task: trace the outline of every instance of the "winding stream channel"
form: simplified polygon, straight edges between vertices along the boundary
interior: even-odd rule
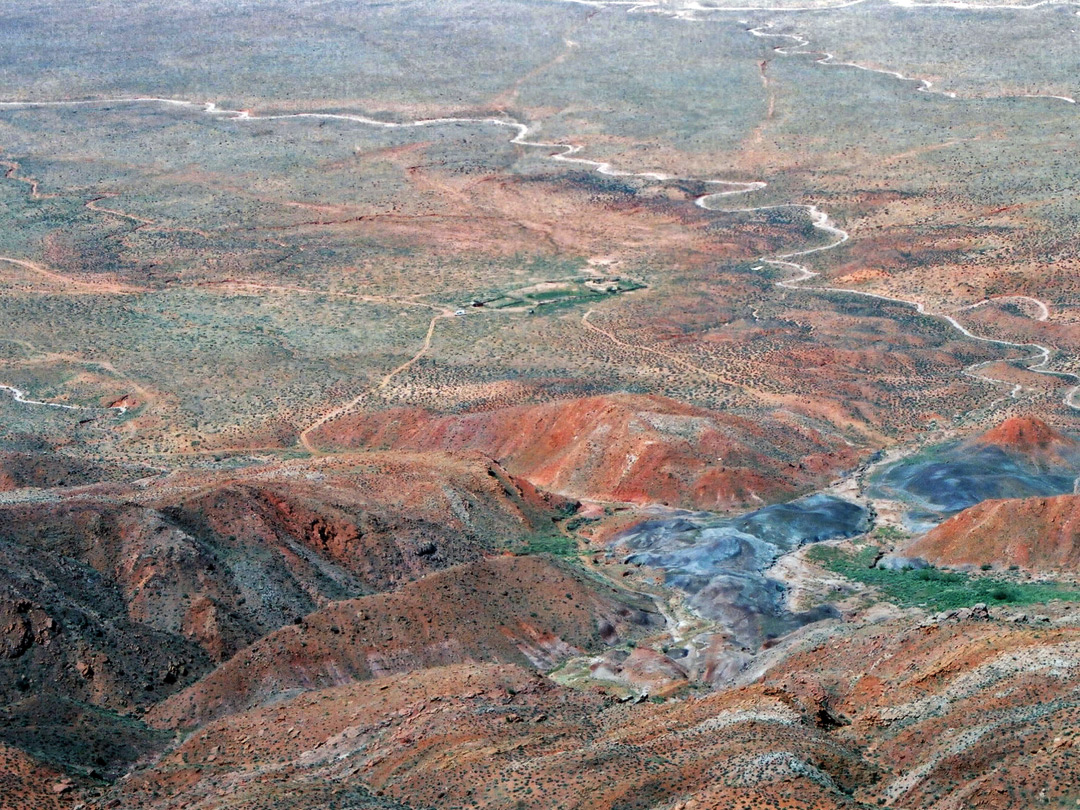
[[[118,405],[102,407],[84,406],[64,403],[30,399],[25,391],[10,385],[0,384],[0,390],[10,394],[15,402],[22,404],[47,407],[66,410],[99,412],[106,411],[117,411],[120,416],[128,411],[126,405]]]
[[[584,145],[530,139],[532,126],[507,117],[440,117],[401,122],[386,121],[359,114],[311,112],[259,115],[248,110],[221,108],[214,103],[159,97],[137,97],[64,101],[0,101],[0,109],[148,104],[200,110],[205,114],[239,122],[284,120],[343,121],[385,129],[405,129],[452,125],[486,125],[513,131],[510,143],[530,148],[551,150],[550,160],[590,167],[599,174],[661,182],[681,180],[694,181],[722,188],[696,197],[695,204],[710,212],[729,215],[798,208],[806,213],[814,228],[832,238],[827,243],[802,250],[758,258],[759,263],[790,271],[792,276],[776,283],[779,287],[807,292],[820,291],[858,296],[914,309],[920,315],[940,319],[968,339],[1009,349],[1034,350],[1030,355],[1010,362],[1036,361],[1025,366],[1028,371],[1076,383],[1067,389],[1061,402],[1071,409],[1080,411],[1080,375],[1048,368],[1054,348],[1035,343],[1021,343],[974,334],[950,314],[928,312],[923,302],[845,288],[803,286],[820,273],[794,260],[835,249],[850,239],[850,234],[833,223],[827,213],[812,204],[791,203],[741,208],[717,207],[717,201],[767,188],[765,181],[699,180],[658,172],[636,172],[617,169],[609,162],[579,157]],[[836,67],[846,67],[887,75],[904,82],[917,82],[919,92],[932,92],[955,100],[956,94],[934,90],[929,80],[908,77],[895,71],[836,61],[834,55],[821,51],[805,50],[810,41],[798,35],[769,32],[773,22],[747,29],[747,33],[758,38],[776,37],[795,41],[794,47],[774,47],[774,51],[788,57],[803,55],[817,56],[816,63]],[[560,0],[602,8],[613,6],[625,7],[630,12],[655,11],[685,20],[700,21],[699,13],[761,10],[796,11],[808,9],[716,8],[693,3],[675,9],[656,2],[608,2],[600,0]],[[79,406],[30,400],[19,388],[0,386],[21,403],[75,409]],[[994,361],[976,363],[962,370],[966,376],[996,385],[1009,384],[977,372]],[[1039,308],[1041,322],[1050,313],[1046,304],[1038,299],[1025,297]],[[1075,98],[1029,94],[1020,97],[1058,100],[1075,104]],[[1024,388],[1012,384],[1011,397],[1018,399]],[[950,4],[954,7],[984,8],[967,4]],[[1045,2],[1014,8],[1037,8]],[[430,329],[424,347],[430,344]],[[863,0],[843,4],[854,5]]]
[[[663,517],[637,525],[615,542],[627,561],[665,571],[668,586],[683,590],[688,610],[715,623],[713,630],[689,632],[697,624],[680,620],[654,592],[649,594],[666,620],[673,643],[683,646],[688,665],[705,657],[717,625],[726,628],[739,647],[728,653],[733,668],[742,667],[763,640],[833,615],[825,608],[800,614],[787,610],[784,583],[769,575],[770,567],[805,543],[847,537],[867,530],[873,519],[862,483],[874,466],[895,460],[885,459],[851,474],[833,496],[824,491],[791,504],[768,507],[733,519],[699,513]],[[786,290],[857,296],[913,310],[916,314],[942,321],[966,339],[1028,354],[1004,362],[1021,364],[1026,370],[1070,383],[1060,401],[1071,410],[1080,410],[1080,375],[1049,368],[1056,349],[1037,343],[1021,343],[973,333],[951,314],[927,311],[923,302],[854,289],[808,285],[819,274],[801,261],[837,249],[852,237],[815,204],[793,202],[747,207],[728,207],[733,197],[752,194],[768,187],[765,181],[687,178],[656,171],[635,172],[616,168],[611,162],[581,157],[584,145],[533,138],[534,126],[506,117],[439,117],[397,122],[348,113],[308,112],[260,115],[249,110],[221,108],[214,103],[151,96],[145,97],[36,102],[0,101],[0,110],[41,107],[98,107],[106,105],[153,105],[196,112],[234,122],[290,120],[336,121],[389,130],[461,125],[494,127],[511,134],[509,143],[546,152],[546,159],[588,168],[598,174],[657,182],[693,181],[711,189],[693,200],[699,208],[721,217],[785,210],[800,210],[826,241],[801,250],[757,257],[755,271],[773,267],[787,276],[774,284]],[[917,85],[915,90],[962,102],[955,93],[935,89],[930,81],[875,67],[840,61],[830,53],[808,49],[810,41],[799,35],[773,32],[774,22],[744,29],[752,37],[781,39],[793,43],[772,48],[784,57],[813,57],[816,64],[872,72]],[[714,8],[692,3],[675,10],[658,2],[607,2],[603,0],[560,0],[598,8],[621,7],[630,12],[661,12],[681,20],[701,21],[705,13],[766,10],[789,12],[804,9]],[[429,350],[438,321],[455,316],[453,311],[414,303],[434,310],[422,345],[416,353],[381,379],[376,389],[385,388],[395,374],[407,370]],[[19,404],[68,410],[127,413],[127,405],[99,408],[33,399],[13,385],[0,385]],[[955,312],[976,310],[994,300],[1014,300],[1025,304],[1025,312],[1040,323],[1052,315],[1046,303],[1030,296],[999,296],[962,307]],[[983,383],[1012,388],[1003,398],[1021,399],[1025,387],[980,373],[998,359],[970,364],[960,373]],[[300,432],[300,443],[312,454],[318,452],[308,439],[316,428],[356,407],[371,390],[327,412]],[[1018,97],[1075,104],[1072,97],[1030,94]],[[99,212],[123,216],[146,225],[150,221],[97,206]],[[856,5],[866,0],[855,0],[828,8]],[[980,6],[953,3],[949,7],[976,8]],[[0,261],[27,264],[21,260],[0,257]],[[604,332],[590,323],[586,312],[585,327]],[[682,362],[655,349],[644,350]],[[1049,0],[1028,6],[1008,8],[1037,8]],[[1073,486],[1080,492],[1080,477]]]

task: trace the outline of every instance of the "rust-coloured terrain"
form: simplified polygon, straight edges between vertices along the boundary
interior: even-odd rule
[[[1014,566],[1042,573],[1075,575],[1080,565],[1080,496],[1063,495],[1058,497],[997,500],[985,501],[958,514],[906,547],[905,554],[921,557],[938,565],[988,565],[1000,568]]]
[[[1080,441],[1065,435],[1051,427],[1038,418],[1017,416],[1007,419],[970,441],[973,446],[988,446],[997,447],[1007,452],[1019,453],[1038,463],[1068,463],[1080,454]]]
[[[462,662],[497,661],[549,669],[567,658],[639,638],[664,627],[651,600],[598,583],[573,566],[536,558],[506,556],[461,566],[420,579],[392,593],[336,602],[268,635],[242,651],[210,675],[158,706],[148,717],[153,725],[189,728],[262,703],[278,694],[313,689]]]
[[[33,758],[16,747],[0,743],[0,788],[3,792],[5,806],[11,810],[60,810],[71,806],[70,795],[76,785],[59,771]]]
[[[1074,188],[1080,142],[1076,7],[1059,3],[616,0],[178,1],[48,0],[0,8],[0,810],[802,810],[1075,808],[1080,802],[1080,422],[1080,212]]]
[[[538,406],[508,408],[442,417],[424,411],[396,409],[350,420],[340,419],[319,429],[312,438],[320,448],[361,447],[403,451],[474,450],[498,460],[511,471],[547,489],[587,499],[645,504],[658,503],[719,511],[790,498],[855,465],[857,453],[834,437],[802,425],[785,413],[759,420],[685,405],[663,397],[622,395],[560,401]]]
[[[294,784],[305,794],[357,778],[383,795],[413,807],[521,806],[618,808],[659,804],[662,795],[671,807],[855,808],[887,804],[905,807],[1012,807],[1041,803],[1062,807],[1075,798],[1077,757],[1073,744],[1075,667],[1061,663],[1074,658],[1078,631],[1070,615],[1036,625],[1005,622],[1003,615],[966,612],[913,626],[906,618],[814,633],[777,659],[758,683],[691,700],[661,705],[623,703],[555,686],[540,676],[512,666],[457,666],[314,691],[211,723],[152,768],[143,769],[111,795],[132,807],[226,806],[223,795],[246,806],[259,800],[304,807],[287,789]],[[1037,786],[1029,782],[1030,769],[1041,775]]]

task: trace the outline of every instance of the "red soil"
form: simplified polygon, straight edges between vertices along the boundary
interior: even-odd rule
[[[26,693],[55,694],[123,711],[162,700],[261,637],[332,602],[388,590],[432,572],[501,552],[507,545],[558,531],[553,521],[574,506],[566,500],[543,492],[479,455],[367,453],[245,471],[167,476],[136,489],[115,485],[57,490],[63,499],[0,504],[0,661],[0,701],[21,699]]]
[[[495,661],[549,668],[566,657],[655,631],[664,625],[650,601],[597,582],[575,567],[535,557],[501,557],[451,569],[411,583],[391,593],[335,603],[269,635],[244,650],[203,679],[152,710],[153,723],[164,726],[193,726],[258,704],[290,690],[318,688],[458,662]]]
[[[1080,450],[1080,443],[1058,432],[1036,417],[1012,417],[974,439],[971,443],[975,445],[998,447],[1005,451],[1018,453],[1029,456],[1037,460],[1047,460],[1060,461],[1063,453],[1075,453]]]
[[[1080,765],[1072,736],[1080,715],[1075,698],[1080,630],[1067,624],[1011,624],[994,610],[987,619],[966,615],[919,624],[907,617],[809,633],[776,652],[772,668],[750,685],[664,703],[616,703],[597,694],[566,689],[517,666],[463,664],[310,691],[216,720],[188,736],[161,759],[116,786],[110,797],[126,808],[304,807],[306,791],[355,783],[411,807],[468,808],[654,808],[707,809],[904,807],[930,808],[1072,806]]]
[[[72,807],[74,784],[60,772],[36,760],[19,750],[0,742],[0,806],[5,810],[60,810]]]
[[[984,501],[957,514],[905,548],[904,555],[921,557],[937,565],[984,565],[1005,566],[1016,565],[1029,570],[1050,573],[1076,572],[1080,564],[1080,495]]]
[[[195,733],[151,768],[140,771],[113,793],[125,808],[305,807],[289,793],[291,784],[304,791],[319,785],[367,784],[378,794],[416,808],[592,808],[608,810],[657,807],[704,808],[856,808],[845,792],[871,777],[854,752],[834,742],[783,695],[750,688],[662,706],[618,704],[597,695],[564,689],[518,666],[458,665],[305,693],[212,723]]]
[[[338,419],[320,428],[312,438],[318,446],[405,450],[478,450],[496,459],[512,473],[525,477],[535,485],[580,498],[637,503],[665,503],[694,508],[720,510],[789,498],[856,462],[853,449],[782,417],[755,419],[700,408],[658,396],[617,395],[570,400],[458,415],[437,415],[417,409],[399,409]]]

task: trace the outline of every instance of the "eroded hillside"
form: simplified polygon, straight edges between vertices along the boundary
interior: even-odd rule
[[[1073,734],[1078,714],[1080,391],[1076,176],[1076,11],[1068,3],[1007,4],[544,0],[177,2],[51,1],[0,8],[0,654],[0,809],[609,808],[613,810],[1074,807],[1080,799]]]

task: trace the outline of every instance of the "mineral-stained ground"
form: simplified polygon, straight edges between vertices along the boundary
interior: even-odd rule
[[[0,810],[563,808],[623,810],[1074,808],[1080,800],[1080,496],[1079,9],[1074,3],[680,0],[176,0],[45,0],[0,6]]]

